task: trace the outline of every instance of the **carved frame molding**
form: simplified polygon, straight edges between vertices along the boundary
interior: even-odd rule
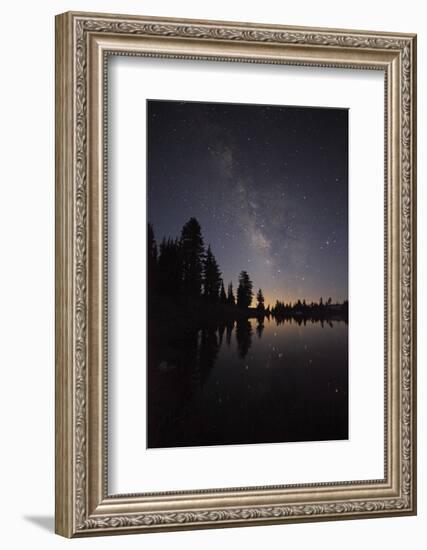
[[[415,113],[416,39],[415,35],[320,29],[291,28],[263,25],[79,13],[70,12],[56,17],[56,350],[56,532],[68,537],[120,533],[303,521],[414,514],[416,509],[415,342],[415,249]],[[385,71],[386,248],[387,297],[386,326],[386,420],[385,479],[360,482],[313,484],[295,486],[239,488],[139,495],[108,495],[106,473],[106,366],[104,265],[106,261],[105,240],[105,136],[106,60],[107,55],[134,55],[263,63],[280,63],[327,67],[367,68]]]

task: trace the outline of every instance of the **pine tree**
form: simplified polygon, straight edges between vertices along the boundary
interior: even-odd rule
[[[160,294],[171,296],[176,296],[180,293],[182,285],[182,272],[181,249],[180,242],[176,239],[174,240],[170,238],[167,240],[163,238],[160,248],[157,271],[157,288]]]
[[[219,294],[221,283],[221,273],[217,262],[209,246],[207,251],[206,256],[204,263],[203,293],[204,296],[210,301],[214,303],[219,301]]]
[[[147,233],[147,278],[148,288],[150,291],[154,291],[156,281],[157,259],[158,255],[157,246],[152,225],[148,222]]]
[[[235,306],[235,299],[233,291],[233,286],[231,281],[228,286],[227,295],[227,304],[233,306]]]
[[[201,228],[199,223],[195,218],[191,218],[183,227],[181,234],[182,274],[183,291],[187,295],[194,297],[200,296],[201,292],[204,252],[204,244],[201,232]]]
[[[223,280],[221,278],[221,284],[219,300],[221,304],[226,304],[227,302],[227,297],[225,291]]]
[[[248,273],[245,271],[241,271],[239,278],[239,284],[237,292],[237,307],[244,309],[249,308],[252,302],[253,294],[253,284],[249,277]]]
[[[257,309],[261,311],[264,311],[265,307],[264,304],[265,300],[261,289],[259,289],[256,297],[257,301]]]

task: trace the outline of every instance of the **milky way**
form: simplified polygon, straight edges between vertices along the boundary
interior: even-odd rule
[[[182,226],[192,215],[200,221],[206,245],[210,244],[220,266],[225,284],[232,280],[235,287],[239,272],[244,269],[248,271],[256,289],[263,288],[267,303],[273,304],[277,299],[287,301],[301,299],[317,301],[321,297],[340,301],[348,298],[348,111],[344,109],[163,101],[148,100],[147,105],[147,184],[148,218],[152,224],[158,241],[164,236],[178,237]]]

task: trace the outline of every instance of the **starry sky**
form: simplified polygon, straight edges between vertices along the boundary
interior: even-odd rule
[[[318,301],[320,297],[341,301],[348,298],[348,109],[147,100],[147,218],[153,225],[157,243],[165,236],[178,237],[185,222],[193,215],[200,222],[206,247],[209,243],[222,271],[225,287],[231,280],[236,290],[239,271],[247,270],[256,290],[262,287],[267,303],[273,305],[277,299],[287,302],[299,299]]]

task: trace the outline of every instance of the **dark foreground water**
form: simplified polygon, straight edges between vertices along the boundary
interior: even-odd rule
[[[147,402],[147,444],[149,448],[300,441],[348,439],[348,325],[341,321],[333,321],[329,323],[285,321],[279,324],[272,318],[265,318],[263,323],[252,318],[199,330],[179,329],[172,331],[152,330],[148,343]]]

